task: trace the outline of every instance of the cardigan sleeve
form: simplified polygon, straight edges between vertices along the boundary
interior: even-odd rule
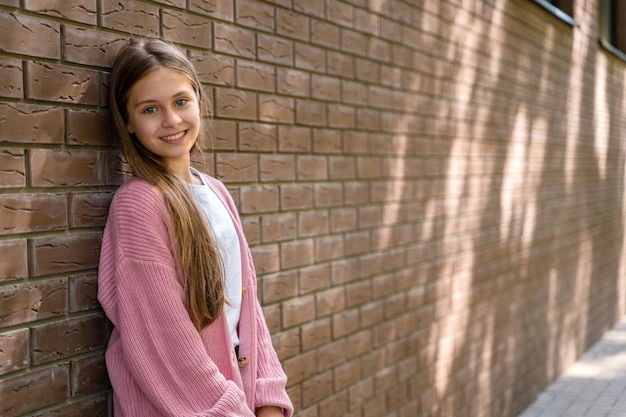
[[[285,387],[287,382],[287,378],[279,361],[270,336],[260,304],[256,299],[255,304],[257,321],[256,325],[257,333],[257,355],[258,359],[256,388],[255,399],[255,408],[268,405],[277,406],[283,409],[284,417],[291,417],[294,411],[292,402],[287,394]]]
[[[172,244],[169,219],[165,205],[157,191],[143,184],[118,192],[111,207],[103,240],[100,267],[102,290],[98,297],[119,334],[121,358],[144,396],[165,416],[184,417],[253,416],[252,411],[248,409],[243,391],[233,382],[226,379],[206,352],[199,334],[193,325],[184,304],[183,289],[178,279],[180,274]],[[142,193],[132,191],[138,188]]]

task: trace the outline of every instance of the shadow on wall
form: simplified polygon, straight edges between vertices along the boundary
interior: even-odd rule
[[[423,56],[411,78],[410,93],[394,131],[395,156],[386,201],[397,202],[386,206],[383,218],[391,224],[411,214],[399,211],[400,202],[412,208],[417,221],[413,258],[418,272],[408,296],[420,333],[408,342],[406,357],[417,357],[418,383],[411,390],[419,397],[420,411],[449,416],[515,416],[614,322],[623,309],[623,284],[619,280],[623,247],[623,215],[624,162],[621,139],[623,80],[613,73],[606,56],[597,54],[596,40],[559,22],[538,16],[537,8],[508,1],[497,1],[490,5],[476,3],[474,10],[454,9],[442,2],[427,2],[416,21],[426,32],[413,43]],[[382,234],[379,247],[391,245],[391,239]],[[451,40],[442,34],[452,26]]]

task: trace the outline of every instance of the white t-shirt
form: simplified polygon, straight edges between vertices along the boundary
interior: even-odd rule
[[[196,170],[192,168],[192,173],[202,180],[203,185],[190,184],[192,194],[197,204],[210,226],[214,239],[217,243],[222,260],[224,277],[226,302],[224,309],[234,348],[239,345],[239,339],[237,329],[240,316],[242,293],[242,281],[241,250],[237,233],[228,210],[219,198],[205,182]]]

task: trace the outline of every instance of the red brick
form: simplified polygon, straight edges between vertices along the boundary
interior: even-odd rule
[[[316,293],[316,307],[318,316],[324,316],[336,313],[346,308],[345,299],[345,291],[343,287],[335,287]]]
[[[284,9],[277,9],[276,14],[276,32],[281,35],[291,38],[307,41],[309,40],[310,20],[307,16]]]
[[[255,246],[251,248],[253,256],[255,268],[259,274],[274,273],[279,270],[279,248],[278,244],[273,244],[271,245]]]
[[[333,51],[328,51],[327,56],[327,70],[328,74],[338,77],[345,78],[352,78],[355,73],[355,61],[354,57],[348,55]]]
[[[326,71],[327,61],[325,50],[319,47],[302,43],[295,43],[295,67],[304,70],[324,72]]]
[[[299,354],[301,350],[300,345],[300,328],[292,328],[292,329],[278,333],[276,333],[272,336],[273,344],[275,347],[278,357],[282,361],[291,358]]]
[[[316,351],[310,351],[310,352],[301,354],[293,358],[285,360],[284,367],[287,374],[289,383],[294,384],[299,383],[312,377],[317,373],[317,366]]]
[[[340,154],[342,150],[342,143],[341,132],[337,130],[325,129],[314,129],[314,137],[313,141],[314,145],[314,151],[317,153],[329,153]]]
[[[234,22],[234,11],[233,0],[223,0],[217,1],[211,0],[189,0],[189,10],[221,20],[225,20],[230,22]]]
[[[62,315],[67,312],[67,279],[56,279],[41,282],[21,284],[0,287],[0,326],[8,326],[15,325]]]
[[[32,328],[32,360],[35,365],[64,358],[75,355],[90,352],[104,347],[104,317],[101,315],[91,315],[74,319],[40,325]]]
[[[282,320],[284,328],[288,328],[311,321],[315,318],[315,302],[313,294],[301,297],[292,298],[283,302],[282,305]]]
[[[307,209],[311,208],[313,204],[313,191],[312,186],[300,183],[301,184],[285,184],[280,187],[280,197],[281,199],[280,206],[282,210]]]
[[[218,52],[244,58],[255,58],[256,54],[256,40],[253,32],[243,28],[219,22],[214,22],[214,36],[215,50]]]
[[[367,52],[367,40],[368,36],[364,33],[359,32],[345,28],[343,28],[340,33],[341,39],[341,50],[351,54],[354,54],[360,56],[366,56]]]
[[[217,174],[223,182],[254,182],[258,181],[259,175],[259,169],[258,156],[254,154],[237,153],[235,154],[223,154],[218,158],[216,166]]]
[[[159,33],[159,11],[158,7],[140,2],[135,0],[122,0],[114,2],[100,2],[100,24],[104,27],[125,32],[129,32],[137,35],[158,37]]]
[[[347,335],[353,333],[357,331],[359,327],[359,313],[357,309],[350,310],[344,310],[332,316],[332,328],[333,332],[332,334],[333,340]]]
[[[10,259],[12,262],[4,262],[0,263],[0,281],[10,279],[27,277],[28,275],[27,248],[26,239],[17,239],[13,240],[8,240],[0,241],[0,252],[2,255],[3,259]]]
[[[27,368],[29,365],[29,329],[19,329],[0,334],[0,375]]]
[[[103,180],[102,154],[98,151],[84,150],[76,150],[60,151],[41,149],[33,149],[29,151],[30,178],[32,185],[41,187],[89,185],[103,185]]]
[[[35,12],[45,14],[65,20],[76,21],[87,24],[94,25],[97,23],[97,15],[96,0],[81,0],[70,2],[66,2],[58,0],[24,0],[24,8]]]
[[[331,338],[331,331],[330,320],[327,318],[303,324],[301,329],[302,333],[302,351],[304,352],[329,343]]]
[[[241,186],[241,204],[239,205],[241,213],[253,213],[272,212],[278,210],[278,188],[272,185],[254,185],[250,186]]]
[[[276,89],[276,79],[274,67],[270,65],[251,61],[241,60],[236,60],[237,78],[237,86],[244,89],[261,90],[259,91],[274,92]]]
[[[252,120],[257,118],[258,113],[257,94],[252,92],[237,90],[220,88],[216,88],[216,96],[215,100],[216,116],[247,120]]]
[[[259,60],[275,64],[292,66],[294,62],[294,48],[293,41],[267,34],[259,33],[257,36],[257,55]],[[277,67],[277,71],[281,70]]]
[[[319,365],[321,371],[333,368],[342,363],[345,362],[347,350],[346,349],[346,339],[342,339],[328,343],[318,349]]]
[[[327,260],[337,259],[342,257],[344,253],[344,244],[342,236],[323,236],[315,239],[314,250],[315,260],[318,262],[329,261]]]
[[[243,150],[274,151],[277,149],[277,130],[276,126],[270,124],[256,123],[247,123],[243,122],[238,124],[239,149]],[[263,161],[263,156],[261,156],[261,161]]]
[[[293,6],[294,10],[304,14],[314,16],[320,18],[324,18],[326,8],[324,4],[320,2],[312,2],[305,0],[293,0]]]
[[[328,212],[324,211],[305,211],[298,214],[298,236],[303,237],[309,237],[327,234],[329,230],[329,219]]]
[[[69,278],[69,312],[75,312],[84,311],[99,308],[100,306],[97,300],[97,273],[73,276]]]
[[[55,107],[15,103],[0,104],[0,140],[9,142],[26,143],[63,143],[64,129],[64,116],[62,110]]]
[[[300,240],[298,241],[289,241],[281,244],[281,254],[280,259],[281,265],[281,269],[287,269],[309,265],[313,262],[313,240]]]
[[[37,417],[83,417],[87,416],[92,417],[107,417],[108,413],[108,400],[106,394],[101,394],[96,396],[90,397],[69,403],[37,415]]]
[[[281,273],[264,276],[260,283],[262,290],[262,300],[264,304],[268,304],[294,297],[298,295],[298,286],[297,273],[293,271],[280,272]]]
[[[260,157],[260,179],[262,182],[275,181],[294,181],[296,177],[295,160],[293,155],[261,154]]]
[[[71,193],[69,197],[70,211],[70,227],[87,227],[104,226],[108,212],[108,210],[113,194],[109,192],[101,193]]]
[[[356,162],[354,158],[349,156],[330,156],[329,159],[328,166],[330,177],[337,180],[342,179],[352,179],[356,177]],[[351,198],[346,198],[346,200],[354,202]],[[360,183],[358,184],[361,186],[364,184]]]
[[[300,294],[306,294],[319,291],[328,288],[330,285],[330,267],[326,264],[319,264],[317,265],[313,265],[300,269],[299,284]],[[319,308],[316,314],[320,312]]]
[[[189,56],[194,65],[199,77],[202,82],[218,85],[224,85],[235,86],[235,60],[236,59],[212,53],[204,53],[200,51],[191,51]]]
[[[316,208],[329,208],[335,206],[339,206],[344,203],[343,188],[339,183],[320,182],[315,184],[314,189],[314,199]],[[320,171],[325,173],[326,167]]]
[[[0,381],[0,415],[8,417],[14,417],[66,400],[69,396],[69,371],[67,365],[58,365],[47,368],[40,369],[23,374],[19,374],[8,379]]]
[[[349,396],[349,409],[355,409],[361,406],[365,403],[372,397],[374,392],[373,383],[373,379],[365,379],[350,387],[348,392]]]
[[[329,397],[334,392],[333,385],[333,374],[330,370],[325,372],[316,374],[315,376],[307,380],[302,382],[302,403],[305,407],[318,402],[325,398]]]
[[[99,257],[101,238],[100,233],[86,233],[34,238],[30,240],[29,244],[32,257],[32,270],[34,276],[56,273],[69,272],[93,268],[97,267]]]
[[[274,334],[282,329],[281,318],[280,305],[274,304],[275,305],[265,306],[262,308],[264,317],[270,334]]]
[[[331,23],[320,20],[311,20],[311,43],[331,49],[339,49],[340,41],[340,34],[339,27]]]
[[[334,369],[334,389],[337,391],[341,390],[358,382],[361,378],[361,366],[360,362],[358,358],[345,362]]]
[[[373,341],[372,334],[371,330],[367,329],[368,330],[363,330],[348,336],[348,344],[347,342],[348,350],[347,355],[351,357],[355,357],[366,353],[372,350],[373,345]]]
[[[161,20],[161,26],[164,39],[172,42],[200,47],[208,47],[212,38],[211,22],[203,17],[199,17],[180,11],[162,9]]]
[[[280,151],[289,152],[287,151],[298,152],[309,152],[312,148],[312,138],[311,129],[297,126],[280,126],[278,132],[278,146]]]
[[[71,372],[71,378],[72,396],[82,395],[101,390],[107,387],[109,383],[105,364],[104,355],[100,354],[99,355],[91,356],[72,361],[70,366]]]
[[[67,217],[67,197],[57,194],[2,194],[0,197],[0,235],[37,231],[45,231],[56,230],[66,228],[68,224]]]
[[[72,145],[110,145],[114,142],[109,131],[110,117],[109,113],[104,113],[96,111],[86,110],[68,110],[66,113],[66,143]]]
[[[255,245],[261,243],[261,222],[259,216],[246,216],[241,219],[243,230],[249,245]]]
[[[347,393],[345,391],[343,392],[335,393],[335,394],[321,401],[319,406],[321,415],[329,417],[347,417],[346,414],[348,399]]]
[[[93,66],[111,66],[115,56],[127,38],[123,36],[101,32],[97,32],[81,27],[74,27],[69,25],[65,27],[64,46],[63,54],[66,61],[73,62]]]
[[[4,77],[0,81],[0,96],[15,98],[23,98],[24,94],[23,87],[23,78],[22,61],[15,59],[3,57],[0,57],[0,71],[2,71]]]
[[[275,8],[270,5],[253,2],[236,2],[235,6],[236,22],[241,25],[267,32],[273,32],[275,28]]]
[[[293,239],[297,237],[297,228],[296,215],[293,213],[278,213],[274,214],[268,214],[261,217],[261,228],[262,240],[264,243],[277,242]]]
[[[100,90],[101,84],[100,73],[96,71],[60,65],[51,64],[40,62],[27,62],[25,69],[26,72],[25,83],[26,98],[78,104],[92,105],[96,105],[100,104]]]
[[[341,84],[338,78],[329,77],[321,75],[314,75],[311,78],[311,96],[316,99],[330,101],[339,101],[341,92]]]
[[[357,216],[355,208],[337,208],[331,210],[330,221],[330,228],[331,232],[343,232],[352,230],[356,229],[357,220]],[[347,244],[352,243],[347,241],[346,240],[344,249],[348,248]]]
[[[2,51],[12,53],[23,54],[27,53],[37,57],[55,59],[59,59],[61,50],[60,43],[61,32],[59,24],[51,21],[23,15],[0,11],[0,27],[3,33],[3,42]]]
[[[314,126],[325,126],[327,117],[326,105],[322,102],[302,99],[297,99],[295,108],[296,114],[296,122],[299,124]]]
[[[259,120],[263,122],[280,123],[293,123],[295,119],[294,105],[294,101],[292,98],[288,98],[275,95],[261,94],[259,96]]]
[[[299,155],[296,160],[296,168],[299,181],[307,181],[324,180],[328,179],[328,161],[325,156],[311,155]]]

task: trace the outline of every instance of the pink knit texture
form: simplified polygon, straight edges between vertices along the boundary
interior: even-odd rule
[[[199,333],[193,325],[183,302],[183,277],[174,244],[171,223],[163,200],[158,191],[144,182],[133,179],[120,188],[113,199],[104,233],[100,259],[98,299],[115,327],[111,336],[106,354],[106,363],[113,388],[115,417],[251,417],[254,409],[266,405],[282,407],[286,417],[293,415],[293,407],[285,390],[286,378],[275,352],[256,294],[256,277],[251,257],[232,198],[222,183],[211,177],[203,177],[228,208],[240,239],[244,295],[239,326],[241,356],[249,358],[249,365],[244,369],[238,367],[224,315]]]

